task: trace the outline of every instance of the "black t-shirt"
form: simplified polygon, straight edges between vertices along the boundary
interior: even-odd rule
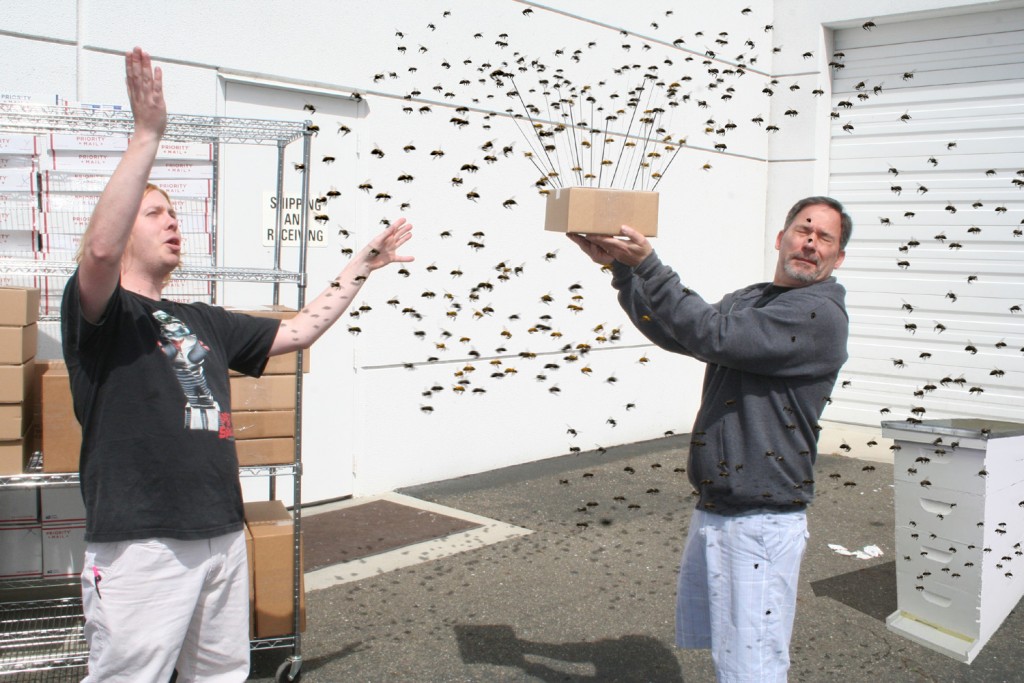
[[[210,538],[243,528],[243,507],[232,423],[228,368],[257,378],[264,368],[280,321],[252,317],[200,303],[186,304],[152,300],[117,287],[100,323],[94,326],[81,316],[77,271],[65,287],[62,306],[63,351],[68,366],[75,412],[82,427],[83,439],[80,463],[80,479],[86,510],[86,541],[105,542],[160,537],[188,540]]]

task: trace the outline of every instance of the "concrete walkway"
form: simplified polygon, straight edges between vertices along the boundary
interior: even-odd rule
[[[404,490],[398,493],[454,516],[467,515],[484,520],[483,533],[405,550],[404,561],[391,560],[373,566],[328,568],[307,577],[308,629],[301,641],[303,682],[614,681],[700,682],[715,681],[709,652],[677,650],[673,645],[675,577],[693,502],[684,472],[687,437],[670,438],[523,465]],[[969,667],[887,631],[884,619],[897,608],[892,464],[821,455],[816,468],[817,498],[809,513],[810,539],[803,566],[792,648],[791,682],[1018,681],[1024,679],[1024,651],[1020,646],[1024,612],[1018,606]],[[252,681],[270,681],[288,651],[254,652]],[[864,560],[834,552],[829,543],[855,550],[874,545],[884,554]]]

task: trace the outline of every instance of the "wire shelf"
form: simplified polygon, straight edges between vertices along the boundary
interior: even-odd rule
[[[134,130],[134,116],[128,108],[45,105],[25,103],[0,103],[0,129],[11,133],[44,134],[54,132],[110,134],[115,133],[130,135]],[[163,140],[253,144],[285,144],[297,140],[305,134],[309,122],[290,122],[271,120],[176,114],[169,114]]]
[[[63,674],[70,674],[69,669],[80,669],[87,664],[87,649],[84,637],[84,621],[81,598],[61,598],[57,599],[7,603],[0,603],[0,674],[6,682],[8,675],[20,676],[13,680],[78,680],[59,674],[55,670],[64,670]],[[18,675],[42,671],[54,671],[54,677],[41,678],[37,673],[25,678]]]

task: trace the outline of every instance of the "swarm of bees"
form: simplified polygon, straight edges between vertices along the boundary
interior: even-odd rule
[[[370,177],[355,187],[384,212],[415,205],[419,187],[435,174],[446,185],[432,194],[468,211],[496,209],[511,222],[528,199],[569,185],[653,190],[674,166],[688,163],[715,178],[724,157],[745,154],[741,134],[778,134],[788,120],[806,118],[810,108],[793,98],[821,97],[826,91],[811,76],[782,82],[759,70],[757,55],[792,50],[771,44],[773,27],[750,15],[748,35],[723,35],[716,31],[672,32],[684,26],[668,15],[653,21],[647,34],[599,32],[573,46],[541,47],[516,25],[458,36],[444,16],[425,26],[404,27],[394,35],[395,62],[379,65],[367,81],[393,85],[404,95],[398,107],[421,125],[434,124],[438,136],[414,141],[381,139],[367,143]],[[444,409],[441,396],[480,397],[528,376],[552,401],[589,382],[618,392],[654,355],[639,352],[627,359],[631,368],[603,362],[613,356],[576,348],[580,343],[601,350],[620,338],[582,325],[596,310],[607,317],[616,308],[609,292],[594,300],[601,280],[587,281],[587,292],[549,285],[530,290],[531,278],[553,278],[559,263],[557,249],[494,255],[493,229],[454,223],[438,226],[435,237],[448,242],[430,258],[452,258],[431,271],[412,264],[397,270],[399,277],[422,274],[422,291],[412,292],[415,277],[393,299],[394,312],[422,332],[423,354],[405,359],[402,367],[432,372],[429,416]],[[901,231],[893,271],[916,277],[924,267],[923,253],[939,246],[950,255],[970,252],[975,237],[992,232],[978,211],[1009,220],[1014,207],[974,207],[939,196],[934,207],[949,217],[970,219],[974,231],[943,222],[935,241]],[[919,170],[940,167],[945,155],[970,153],[968,140],[945,140],[912,164],[897,158],[878,170],[894,197],[913,198],[913,206],[880,219],[881,229],[904,231],[943,188]],[[916,341],[928,343],[950,326],[947,335],[963,333],[944,315],[953,304],[965,309],[975,291],[987,286],[985,274],[963,274],[971,288],[947,286],[925,302],[906,294],[898,323]],[[856,120],[859,105],[913,85],[915,65],[909,64],[895,83],[862,81],[831,93],[837,104],[830,116],[837,130],[853,138],[863,133]],[[918,387],[940,385],[926,364],[933,351],[898,351],[890,366],[908,379],[906,416],[921,419],[911,409],[933,394]],[[962,357],[989,357],[985,371],[992,383],[1014,377],[1016,363],[992,360],[991,351],[1015,352],[1024,342],[997,350],[988,340],[964,341]],[[774,121],[730,114],[736,102],[763,102],[765,107],[786,97]],[[976,376],[944,387],[981,402],[993,394]],[[603,419],[603,431],[625,423],[643,402],[630,395],[616,401],[622,412]],[[489,40],[488,48],[457,60],[449,45]],[[900,106],[892,111],[892,121],[911,130],[922,117]],[[466,369],[467,360],[503,362],[484,374]],[[421,156],[435,173],[407,173],[409,161]],[[833,74],[841,74],[845,56],[837,50],[828,62]],[[509,185],[496,193],[482,178],[507,177]],[[338,137],[351,141],[352,124],[338,127]],[[992,169],[991,182],[1006,181],[1006,169]],[[531,10],[521,20],[535,23],[544,12]],[[316,157],[335,169],[338,154]],[[805,46],[794,53],[803,60],[815,57]],[[372,335],[372,314],[359,324]],[[1024,181],[1024,169],[1013,174],[1019,188]],[[1021,311],[1019,304],[1007,304],[1010,314]]]

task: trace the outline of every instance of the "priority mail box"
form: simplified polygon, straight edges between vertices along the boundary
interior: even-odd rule
[[[0,525],[8,525],[14,523],[22,524],[39,522],[39,501],[36,487],[5,487],[0,490]]]
[[[30,155],[0,155],[0,169],[23,169],[34,170],[35,164],[35,159]]]
[[[5,231],[31,230],[37,227],[37,203],[32,200],[14,200],[4,201],[0,200],[0,230]]]
[[[31,523],[0,525],[0,579],[7,578],[32,578],[41,576],[42,560],[41,523]]]
[[[29,134],[16,134],[8,133],[6,134],[0,134],[0,154],[37,155],[41,153],[44,148],[37,136]]]
[[[37,322],[39,313],[40,290],[35,288],[7,287],[0,287],[0,325],[9,326],[25,326]]]
[[[281,501],[259,501],[245,503],[245,520],[252,538],[253,549],[249,557],[252,568],[255,621],[255,637],[262,638],[292,634],[294,625],[294,525],[291,515]],[[305,602],[300,559],[299,586],[299,631],[305,631]]]
[[[187,205],[182,207],[180,203],[184,200],[193,201],[205,199],[212,196],[212,179],[200,177],[174,177],[154,179],[154,183],[169,194],[180,213],[183,208],[187,209]]]
[[[69,577],[82,574],[86,546],[85,535],[85,520],[78,522],[59,521],[55,522],[43,522],[41,532],[41,569],[43,577]]]
[[[22,169],[0,169],[0,191],[7,192],[34,192],[36,189],[35,174],[34,169]]]
[[[634,191],[603,188],[571,187],[550,190],[547,196],[545,229],[551,231],[577,233],[619,235],[621,225],[628,225],[644,236],[656,236],[658,224],[658,193],[649,191]]]
[[[157,159],[187,159],[212,161],[213,157],[213,147],[211,143],[162,140],[159,145],[157,155]]]
[[[97,150],[122,152],[126,150],[128,145],[128,140],[127,136],[83,133],[51,133],[49,137],[50,149],[58,151],[93,151]]]
[[[23,326],[0,326],[0,364],[13,365],[18,365],[22,364],[35,356],[38,338],[38,328],[36,323]]]
[[[0,255],[5,257],[32,260],[40,249],[39,233],[32,229],[20,230],[0,229]]]
[[[52,170],[65,171],[112,172],[117,168],[122,156],[121,152],[102,150],[52,150],[49,156],[49,166]]]
[[[85,508],[79,485],[72,486],[43,486],[39,488],[40,521],[44,523],[66,522],[81,523],[85,522]]]
[[[158,159],[154,162],[150,176],[155,184],[162,185],[162,179],[194,178],[205,179],[213,179],[213,164],[209,161],[178,159]]]

